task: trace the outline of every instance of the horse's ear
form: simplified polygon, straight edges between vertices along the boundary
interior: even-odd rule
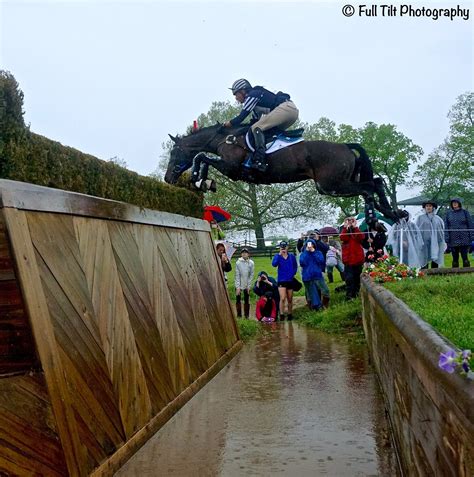
[[[168,134],[171,140],[176,143],[177,142],[177,138],[173,136],[170,134]]]

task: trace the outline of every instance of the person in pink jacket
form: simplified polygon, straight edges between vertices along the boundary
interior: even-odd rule
[[[256,317],[258,321],[267,322],[275,322],[277,313],[276,305],[271,292],[267,292],[256,302]]]

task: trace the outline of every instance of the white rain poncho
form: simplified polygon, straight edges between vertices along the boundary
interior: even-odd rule
[[[400,262],[412,267],[420,268],[424,265],[423,260],[423,241],[420,230],[416,224],[406,219],[401,219],[399,223],[394,224],[388,236],[387,245],[392,247],[393,252],[392,255],[397,257]]]
[[[436,262],[441,268],[444,264],[444,252],[445,248],[444,231],[444,221],[433,212],[431,213],[424,213],[416,217],[415,222],[419,229],[424,243],[422,249],[422,265],[424,266],[431,261]]]

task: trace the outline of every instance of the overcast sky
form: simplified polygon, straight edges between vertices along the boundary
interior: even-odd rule
[[[358,127],[369,121],[393,124],[428,153],[443,141],[448,131],[447,113],[458,95],[473,88],[473,3],[460,3],[470,14],[469,20],[441,18],[382,17],[379,9],[377,17],[359,17],[358,5],[371,2],[352,2],[357,12],[352,18],[345,18],[340,9],[346,3],[313,1],[288,3],[271,1],[236,2],[232,1],[208,2],[123,2],[111,1],[47,2],[14,0],[1,2],[1,67],[13,73],[25,95],[25,118],[33,131],[103,159],[118,156],[126,161],[130,169],[146,175],[155,169],[168,133],[182,133],[200,113],[206,112],[213,101],[233,99],[228,88],[236,78],[245,77],[252,83],[289,93],[300,110],[300,120],[313,123],[322,116]],[[458,5],[456,1],[426,2],[427,7],[448,8]],[[416,9],[424,4],[411,3]]]

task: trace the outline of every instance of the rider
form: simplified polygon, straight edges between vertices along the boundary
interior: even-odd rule
[[[232,92],[239,103],[243,104],[242,110],[239,115],[224,124],[227,127],[236,126],[240,125],[247,116],[252,112],[252,121],[251,130],[253,134],[255,145],[255,150],[254,154],[250,154],[248,160],[245,165],[250,168],[256,169],[262,172],[266,171],[265,154],[265,140],[263,132],[277,126],[284,131],[298,120],[298,110],[291,100],[289,95],[280,91],[275,94],[260,86],[252,87],[250,83],[245,79],[238,79],[233,84],[231,88]]]

